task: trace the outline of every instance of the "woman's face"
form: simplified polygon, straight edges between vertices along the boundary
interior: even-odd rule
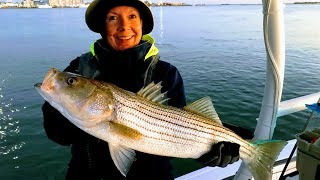
[[[109,45],[114,49],[118,51],[122,51],[133,47],[139,44],[142,37],[142,21],[139,13],[137,9],[132,7],[126,6],[118,6],[113,8],[107,13],[106,18],[106,38]]]

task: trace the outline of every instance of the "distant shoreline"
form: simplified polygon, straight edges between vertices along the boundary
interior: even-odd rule
[[[173,6],[182,6],[180,7],[189,6],[221,6],[244,5],[244,6],[249,5],[262,5],[260,4],[239,4],[233,3],[227,4],[229,3],[217,4],[206,4],[202,3],[196,4],[191,4],[181,3],[177,4],[173,3],[165,3],[160,5],[156,4],[152,3],[154,4],[147,4],[152,7],[157,7],[166,6],[164,7]],[[36,9],[39,8],[35,6],[33,7],[15,6],[5,6],[5,3],[0,3],[0,9],[23,9],[36,8]],[[289,5],[292,4],[309,5],[316,4],[320,4],[320,0],[319,2],[302,2],[284,3],[285,4]],[[52,8],[84,8],[82,7],[70,7],[64,6],[66,7],[49,7]]]
[[[292,4],[320,4],[320,2],[295,2]]]

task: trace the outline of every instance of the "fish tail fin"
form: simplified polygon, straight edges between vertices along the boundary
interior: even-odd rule
[[[259,141],[253,144],[257,147],[256,149],[256,153],[253,157],[249,162],[247,162],[248,167],[254,178],[254,179],[259,180],[265,179],[267,180],[272,179],[272,173],[273,165],[277,158],[280,153],[280,152],[287,143],[286,141],[276,140],[270,140],[266,141]]]

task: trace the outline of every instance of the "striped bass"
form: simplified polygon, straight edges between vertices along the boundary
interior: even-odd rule
[[[84,131],[98,138],[108,142],[111,156],[116,166],[121,173],[126,176],[135,158],[135,150],[151,154],[181,158],[198,158],[205,153],[210,151],[213,144],[221,141],[225,141],[240,144],[240,158],[246,163],[255,180],[266,180],[272,178],[272,169],[274,162],[282,149],[288,142],[279,140],[261,141],[253,143],[243,139],[232,131],[223,126],[213,106],[211,99],[208,97],[203,98],[192,103],[183,108],[177,108],[165,105],[163,104],[167,101],[166,94],[161,92],[161,85],[152,83],[137,93],[129,92],[111,84],[105,82],[89,79],[76,74],[65,72],[61,72],[56,69],[51,69],[44,78],[43,83],[36,83],[35,87],[42,97],[55,108],[72,123]]]

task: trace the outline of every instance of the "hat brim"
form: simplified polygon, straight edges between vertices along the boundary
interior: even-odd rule
[[[149,34],[152,30],[154,25],[153,18],[150,8],[143,2],[139,0],[95,0],[90,3],[90,4],[86,11],[85,15],[85,19],[86,23],[90,30],[94,31],[92,32],[102,33],[104,30],[105,21],[105,17],[107,12],[114,7],[119,6],[128,6],[136,8],[139,12],[142,20],[143,22],[143,28],[142,26],[143,31],[142,34]]]

